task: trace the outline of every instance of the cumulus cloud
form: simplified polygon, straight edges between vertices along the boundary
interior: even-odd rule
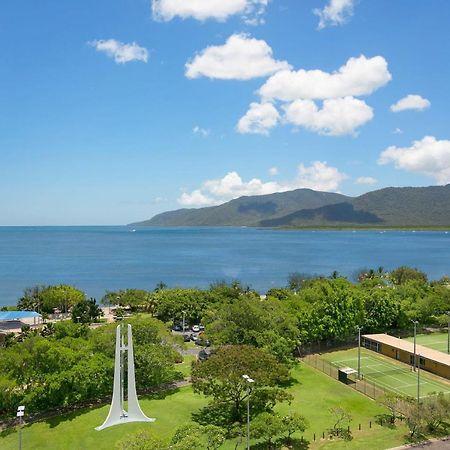
[[[450,183],[450,140],[438,140],[432,136],[425,136],[422,140],[416,141],[409,147],[404,148],[393,146],[389,147],[381,153],[378,163],[382,165],[393,163],[395,167],[403,170],[420,173],[434,178],[438,183],[443,184]]]
[[[250,107],[246,114],[238,121],[237,128],[238,132],[244,134],[255,134],[268,135],[270,130],[276,126],[280,117],[279,113],[273,104],[269,103],[251,103]]]
[[[220,203],[213,199],[205,195],[199,190],[195,190],[190,193],[183,193],[178,200],[179,203],[185,206],[209,206]]]
[[[431,103],[429,100],[424,98],[419,95],[408,95],[400,100],[396,103],[390,106],[391,112],[399,112],[407,110],[411,110],[422,111],[430,107]]]
[[[122,64],[133,61],[141,61],[147,63],[148,59],[148,50],[134,42],[130,44],[123,43],[114,39],[110,39],[106,40],[95,40],[88,43],[99,52],[105,53],[108,56],[114,59],[117,64]]]
[[[195,126],[192,131],[193,131],[194,134],[202,135],[200,136],[205,137],[209,136],[211,130],[203,128],[199,126]]]
[[[319,17],[318,29],[322,29],[328,26],[332,26],[343,25],[347,20],[347,19],[353,15],[354,4],[354,0],[329,0],[329,3],[322,9],[315,8],[312,12]]]
[[[372,177],[366,177],[362,176],[364,177],[358,177],[355,182],[355,184],[364,185],[373,185],[377,183],[378,181],[378,180]]]
[[[356,58],[352,57],[341,67],[337,71],[330,73],[319,70],[306,70],[302,69],[297,71],[287,70],[280,71],[271,76],[259,90],[259,94],[265,99],[270,99],[286,101],[292,101],[298,99],[325,99],[352,96],[361,96],[368,95],[389,82],[392,77],[388,69],[387,61],[382,56],[376,56],[369,59],[362,55]]]
[[[248,34],[241,33],[230,36],[224,45],[218,46],[210,46],[203,50],[186,64],[186,76],[191,79],[203,76],[213,79],[232,80],[248,80],[253,78],[267,76],[283,69],[289,69],[290,65],[285,61],[280,61],[273,59],[271,47],[263,40],[258,40],[249,36]]]
[[[268,172],[270,176],[277,176],[279,173],[279,171],[277,167],[271,167]]]
[[[284,107],[286,120],[291,123],[319,133],[337,136],[351,134],[355,134],[357,129],[369,121],[373,118],[373,110],[363,101],[350,96],[343,98],[324,100],[321,110],[313,100],[297,100]]]
[[[403,134],[403,130],[397,127],[398,128],[395,128],[392,132],[392,134]]]
[[[247,22],[254,24],[263,15],[269,0],[152,0],[152,11],[154,19],[160,21],[169,21],[177,17],[184,19],[191,18],[202,21],[209,19],[213,19],[219,21],[226,21],[230,16],[239,15]]]
[[[254,178],[247,182],[243,180],[238,173],[234,171],[230,172],[220,179],[207,180],[202,184],[201,188],[195,190],[190,193],[183,193],[178,202],[183,205],[190,206],[194,206],[217,205],[238,197],[254,195],[262,195],[302,188],[308,188],[321,191],[338,191],[340,184],[348,177],[343,173],[341,173],[337,168],[330,166],[325,162],[315,161],[309,167],[299,164],[297,175],[294,180],[279,183],[277,182],[265,182],[258,178]]]

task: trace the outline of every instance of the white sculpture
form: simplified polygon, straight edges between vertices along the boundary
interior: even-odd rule
[[[95,429],[98,431],[119,424],[131,422],[152,422],[156,419],[149,418],[142,412],[137,397],[135,380],[134,357],[132,337],[132,327],[128,323],[128,334],[127,345],[124,344],[123,324],[116,327],[116,335],[115,363],[114,374],[113,395],[109,413],[104,423]],[[128,411],[124,410],[124,353],[128,350],[127,366],[128,382]]]

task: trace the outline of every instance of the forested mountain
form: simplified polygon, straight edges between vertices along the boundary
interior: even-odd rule
[[[307,189],[300,189],[292,191],[261,196],[242,197],[218,206],[195,209],[183,209],[162,213],[147,221],[131,224],[137,226],[249,226],[272,227],[355,226],[450,226],[450,185],[445,186],[388,188],[367,193],[357,197],[350,197],[334,193],[318,192]]]

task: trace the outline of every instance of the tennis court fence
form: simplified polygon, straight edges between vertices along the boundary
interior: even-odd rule
[[[347,386],[375,400],[376,400],[385,395],[389,391],[372,380],[363,379],[359,380],[355,376],[355,379],[348,382]],[[320,357],[320,355],[315,354],[313,355],[308,355],[302,358],[302,361],[306,364],[319,370],[332,378],[338,380],[338,368],[328,361]]]

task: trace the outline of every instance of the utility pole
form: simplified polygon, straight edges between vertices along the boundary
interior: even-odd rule
[[[17,416],[19,419],[19,434],[18,432],[19,438],[19,450],[22,450],[22,419],[24,415],[25,406],[19,406],[17,410]]]
[[[412,320],[411,321],[413,322],[414,326],[414,361],[413,363],[414,371],[416,371],[417,363],[416,345],[416,341],[417,327],[418,321]]]
[[[242,378],[248,383],[249,387],[249,389],[247,397],[247,450],[250,450],[250,402],[251,388],[251,384],[255,381],[247,375],[242,375]]]
[[[361,377],[361,331],[363,327],[361,326],[357,326],[358,334],[358,378],[360,381]]]
[[[448,316],[448,330],[447,349],[447,353],[450,354],[450,311],[446,311],[446,315]]]
[[[420,403],[420,359],[421,355],[419,353],[419,363],[417,373],[417,398],[418,406]]]
[[[186,313],[183,309],[182,314],[183,314],[182,318],[183,316],[182,321],[182,332],[184,335],[185,331],[185,317]]]

